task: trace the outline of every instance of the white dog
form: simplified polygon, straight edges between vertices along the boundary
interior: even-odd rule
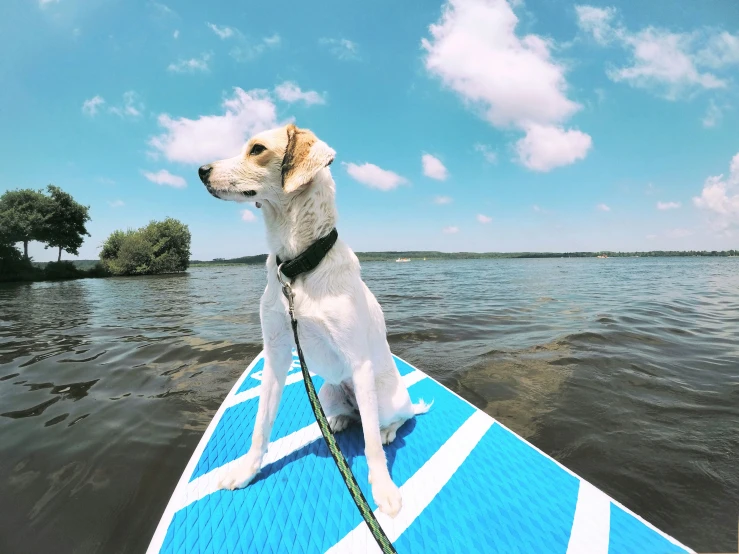
[[[200,178],[210,193],[220,199],[255,202],[263,211],[270,251],[266,264],[268,272],[267,285],[259,305],[265,352],[265,363],[251,448],[221,482],[221,487],[231,489],[245,487],[258,473],[267,448],[287,373],[291,365],[294,342],[286,301],[277,278],[276,255],[282,260],[291,260],[333,229],[336,223],[335,185],[328,167],[335,157],[335,152],[308,130],[291,125],[263,132],[249,140],[240,155],[203,166],[199,170]],[[298,276],[292,286],[295,296],[295,316],[299,323],[299,336],[308,367],[326,380],[319,392],[319,398],[333,431],[343,431],[357,416],[361,419],[372,494],[381,511],[394,517],[403,506],[400,491],[391,479],[382,445],[394,441],[398,428],[415,415],[426,412],[430,407],[422,401],[414,406],[393,360],[386,338],[386,329],[382,309],[361,278],[359,262],[352,250],[339,238],[316,269]]]

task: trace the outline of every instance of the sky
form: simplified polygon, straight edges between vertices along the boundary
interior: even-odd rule
[[[479,251],[721,250],[739,247],[739,3],[729,0],[571,3],[554,0],[418,0],[362,2],[223,2],[115,0],[3,0],[0,30],[5,48],[0,60],[0,190],[58,185],[90,208],[89,236],[80,250],[79,259],[97,259],[101,243],[115,229],[135,228],[171,216],[190,226],[194,260],[267,253],[262,214],[252,205],[219,201],[207,193],[196,175],[199,165],[237,154],[251,134],[289,122],[312,131],[338,153],[331,169],[336,182],[339,235],[356,251],[412,250]],[[30,252],[37,261],[56,259],[55,251],[33,243]]]

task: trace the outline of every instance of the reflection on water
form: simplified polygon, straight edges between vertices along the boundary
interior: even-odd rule
[[[739,470],[734,458],[739,442],[739,259],[632,259],[485,260],[363,264],[363,276],[384,307],[392,350],[427,372],[654,523],[701,551],[722,551],[736,546],[736,507],[739,503]],[[142,552],[195,445],[229,388],[262,346],[257,303],[265,282],[264,267],[197,268],[184,275],[0,286],[0,473],[0,552]]]

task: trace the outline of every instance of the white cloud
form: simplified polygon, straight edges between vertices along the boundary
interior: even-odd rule
[[[208,63],[212,56],[210,53],[203,53],[199,58],[183,59],[172,63],[168,66],[167,70],[171,72],[180,73],[186,73],[205,72],[209,70],[209,66]]]
[[[497,154],[490,146],[478,143],[474,145],[475,151],[482,153],[485,160],[489,163],[493,164],[497,163]]]
[[[625,81],[633,87],[648,89],[665,98],[673,100],[696,89],[710,89],[726,87],[726,82],[707,72],[701,73],[696,67],[691,53],[693,37],[687,34],[673,33],[650,27],[636,34],[624,36],[624,44],[632,50],[632,65],[621,69],[611,69],[606,73],[614,81]]]
[[[220,27],[216,25],[211,23],[207,23],[207,25],[218,37],[222,39],[226,39],[231,37],[235,35],[234,29],[226,26]]]
[[[123,207],[125,204],[122,200],[118,199],[117,200],[111,201],[108,202],[109,206],[113,208]]]
[[[631,53],[631,65],[620,68],[608,68],[607,74],[611,80],[625,82],[634,87],[648,90],[659,96],[672,100],[691,95],[699,90],[725,88],[729,82],[704,68],[717,70],[734,63],[739,63],[739,37],[723,32],[717,33],[715,29],[705,28],[693,32],[677,33],[651,26],[636,32],[629,30],[620,23],[614,22],[618,11],[614,8],[600,8],[583,5],[575,7],[579,27],[602,45],[613,41]]]
[[[161,185],[170,186],[174,188],[183,188],[187,186],[185,179],[183,177],[171,174],[168,170],[161,170],[156,172],[150,172],[142,171],[143,175],[151,182]]]
[[[722,110],[717,106],[713,100],[711,100],[708,107],[705,115],[702,120],[703,127],[710,128],[715,127],[722,117]]]
[[[149,144],[171,161],[201,164],[236,155],[250,136],[264,130],[277,126],[276,107],[268,92],[264,90],[252,90],[247,92],[237,87],[232,97],[224,99],[222,106],[225,112],[221,115],[204,115],[195,119],[173,118],[167,114],[161,114],[158,118],[159,125],[164,128],[165,132],[150,139]]]
[[[434,199],[434,203],[438,205],[444,205],[449,204],[454,200],[450,197],[446,196],[436,196]]]
[[[176,39],[178,39],[180,32],[179,30],[175,30],[173,34],[173,38]]]
[[[89,99],[85,100],[82,106],[82,111],[85,115],[92,116],[96,115],[98,113],[99,107],[103,105],[105,101],[101,96],[97,95]]]
[[[726,178],[723,174],[716,176],[710,176],[705,181],[701,195],[692,199],[697,207],[713,212],[715,219],[714,224],[717,229],[725,229],[739,225],[739,152],[731,159],[729,174]]]
[[[143,103],[139,100],[137,93],[134,91],[128,91],[123,94],[123,103],[119,106],[111,106],[108,111],[123,118],[127,117],[134,118],[141,116],[144,107]]]
[[[370,187],[385,191],[391,190],[402,184],[407,183],[407,179],[391,171],[382,169],[376,165],[370,163],[366,163],[359,165],[352,163],[344,163],[348,174],[357,181]]]
[[[478,214],[477,217],[477,221],[483,224],[487,224],[492,222],[492,218],[484,215],[482,214]]]
[[[123,118],[127,117],[134,118],[139,117],[142,113],[144,106],[135,91],[128,91],[123,94],[123,99],[122,104],[115,106],[109,106],[108,112]],[[106,102],[100,95],[96,96],[83,102],[82,110],[85,115],[91,116],[95,116]]]
[[[592,145],[592,140],[590,136],[580,131],[571,129],[566,131],[560,127],[552,126],[532,125],[527,131],[526,135],[516,143],[516,151],[520,161],[523,165],[532,170],[545,172],[557,167],[570,164],[585,158]]]
[[[268,50],[277,48],[281,43],[281,37],[277,34],[265,37],[256,43],[251,43],[239,33],[237,33],[241,43],[230,50],[230,56],[239,62],[248,62],[254,60]]]
[[[678,239],[685,238],[694,234],[694,231],[689,229],[683,228],[673,228],[660,233],[655,233],[646,235],[647,240],[654,240],[660,238],[674,239]]]
[[[440,160],[432,155],[428,154],[422,154],[422,160],[423,174],[430,178],[438,180],[444,180],[448,177],[448,172],[446,168]]]
[[[320,38],[319,44],[326,46],[333,55],[340,60],[359,60],[357,44],[348,39],[340,38],[342,39],[330,38]]]
[[[176,15],[174,11],[166,5],[158,2],[150,2],[148,5],[156,11],[158,15],[165,16],[171,16]]]
[[[301,101],[308,105],[321,104],[325,104],[325,99],[322,95],[315,91],[302,91],[298,85],[292,82],[287,81],[275,87],[275,93],[280,100],[288,103],[292,103]]]
[[[446,234],[454,234],[459,232],[459,228],[455,226],[447,226],[442,229],[442,232]]]
[[[676,209],[681,207],[681,203],[672,201],[664,202],[658,201],[656,205],[657,209],[660,210],[667,210]]]
[[[727,65],[735,64],[739,64],[739,36],[733,35],[725,31],[716,35],[712,35],[707,41],[706,46],[697,53],[697,57],[700,63],[713,68],[720,68]]]
[[[474,110],[495,127],[504,128],[515,127],[530,134],[532,129],[550,128],[559,132],[549,132],[549,140],[564,141],[563,147],[548,145],[549,152],[563,154],[559,159],[551,153],[545,163],[537,163],[537,154],[528,150],[537,150],[536,145],[518,144],[543,171],[581,159],[587,152],[590,141],[588,136],[578,130],[571,134],[560,126],[582,107],[568,98],[564,66],[553,60],[550,52],[555,46],[553,41],[531,34],[520,37],[516,34],[518,18],[505,0],[450,0],[445,4],[440,21],[430,26],[431,39],[422,39],[422,47],[426,51],[425,66],[429,73],[440,78],[444,85],[458,93]],[[534,136],[528,142],[536,141]]]
[[[241,219],[246,222],[252,222],[256,221],[256,216],[253,212],[248,209],[245,209],[241,211]]]
[[[607,212],[611,211],[611,208],[605,204],[601,203],[596,206],[596,208],[597,210]]]
[[[607,44],[612,38],[613,30],[611,26],[611,21],[616,13],[616,9],[611,7],[601,8],[584,5],[579,5],[575,7],[579,27],[583,30],[591,34],[596,41],[601,44]]]
[[[672,229],[665,232],[665,235],[667,238],[674,239],[684,238],[693,234],[692,230],[681,228],[675,228],[677,229]]]

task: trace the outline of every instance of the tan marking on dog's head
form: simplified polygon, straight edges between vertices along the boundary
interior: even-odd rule
[[[331,164],[335,156],[334,150],[320,140],[310,131],[306,129],[301,129],[292,124],[286,125],[287,143],[282,164],[282,176],[285,193],[293,192],[311,181],[320,170]]]
[[[247,143],[244,149],[243,154],[244,158],[255,163],[259,166],[263,167],[274,161],[277,154],[274,149],[273,145],[267,144],[267,141],[263,139],[252,138]]]

